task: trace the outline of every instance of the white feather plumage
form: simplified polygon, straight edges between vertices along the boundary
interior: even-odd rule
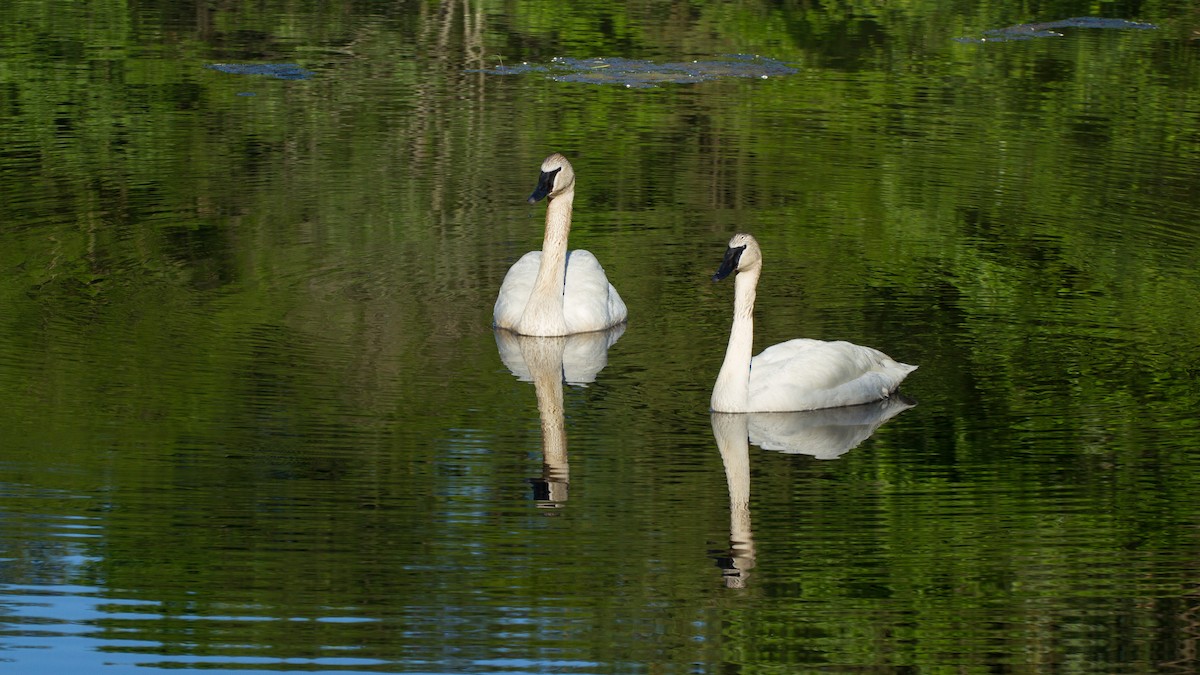
[[[899,363],[878,350],[842,341],[831,342],[809,339],[796,339],[771,346],[752,358],[753,336],[753,311],[757,285],[761,270],[761,248],[750,234],[737,234],[730,240],[724,262],[714,281],[736,271],[734,320],[724,361],[712,393],[711,408],[718,412],[787,412],[856,405],[887,398],[916,366]]]
[[[567,251],[574,194],[574,170],[563,155],[555,153],[544,159],[539,185],[529,200],[532,204],[543,196],[548,198],[543,250],[526,253],[510,269],[504,279],[494,307],[494,325],[522,335],[541,336],[559,336],[604,330],[622,323],[627,319],[627,308],[594,255],[586,250]]]

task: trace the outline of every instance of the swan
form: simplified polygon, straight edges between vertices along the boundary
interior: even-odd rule
[[[711,409],[716,412],[789,412],[856,405],[887,398],[916,366],[900,363],[877,350],[843,341],[832,342],[801,338],[773,345],[751,359],[753,336],[753,312],[757,286],[762,266],[761,249],[754,236],[739,232],[730,239],[722,264],[712,278],[716,282],[736,271],[735,286],[734,319],[724,361],[718,375],[711,398]]]
[[[572,166],[561,153],[553,153],[542,162],[539,182],[527,201],[532,205],[544,197],[548,200],[542,251],[529,251],[510,268],[503,281],[494,309],[494,325],[527,336],[560,336],[604,330],[626,321],[627,308],[594,255],[586,250],[567,251],[568,236],[570,231],[575,179]]]

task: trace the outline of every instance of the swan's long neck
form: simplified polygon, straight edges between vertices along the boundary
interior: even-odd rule
[[[722,412],[745,412],[749,410],[749,384],[753,342],[753,313],[760,270],[755,268],[737,273],[735,280],[734,318],[724,361],[716,381],[710,403],[712,410]]]
[[[567,331],[563,307],[568,239],[570,231],[573,200],[573,188],[548,201],[545,230],[540,266],[527,304],[518,327],[518,332],[529,335],[566,335]]]

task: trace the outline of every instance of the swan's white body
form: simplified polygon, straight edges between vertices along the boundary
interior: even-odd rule
[[[574,176],[572,166],[561,154],[555,153],[546,158],[541,167],[542,173],[538,187],[528,201],[532,204],[545,195],[548,199],[542,250],[527,253],[510,268],[502,284],[494,309],[494,325],[527,336],[560,336],[604,330],[624,322],[627,317],[627,308],[594,255],[585,250],[567,251],[574,194]]]
[[[761,251],[756,240],[749,234],[737,234],[730,240],[724,263],[713,280],[718,280],[736,269],[734,318],[725,358],[712,392],[711,409],[717,412],[789,412],[856,405],[887,398],[916,366],[899,363],[877,350],[843,341],[830,342],[808,339],[796,339],[772,346],[752,358],[753,336],[753,312],[757,285],[761,271]]]

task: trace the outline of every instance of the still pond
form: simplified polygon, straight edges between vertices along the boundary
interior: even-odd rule
[[[1184,2],[906,3],[190,2],[76,3],[10,0],[0,10],[0,671],[24,674],[276,671],[333,673],[1196,672],[1200,655],[1200,12]],[[710,281],[734,232],[751,232],[763,246],[754,350],[797,337],[855,341],[917,366],[894,397],[874,406],[791,415],[713,415],[708,402],[732,323],[733,283]],[[525,203],[552,151],[569,156],[577,177],[570,245],[593,251],[629,308],[627,325],[594,335],[529,341],[492,331],[492,307],[508,266],[541,243],[545,204]]]

